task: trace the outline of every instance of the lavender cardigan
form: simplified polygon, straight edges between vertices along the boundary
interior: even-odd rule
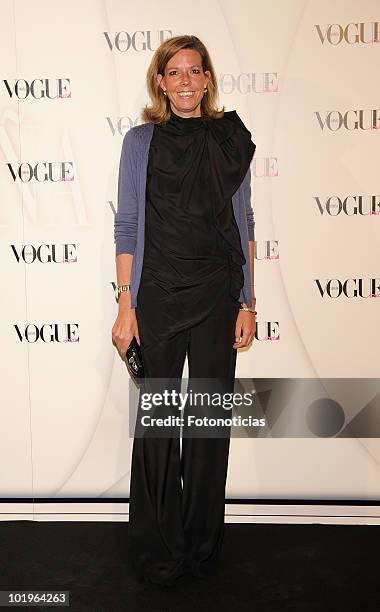
[[[148,157],[151,139],[153,134],[154,123],[150,122],[131,128],[125,135],[123,140],[119,170],[118,191],[118,207],[114,223],[114,237],[116,248],[116,256],[122,253],[128,253],[133,255],[131,274],[131,307],[135,308],[137,304],[137,297],[142,269],[144,253],[146,188]],[[243,266],[244,284],[240,294],[240,301],[252,306],[250,275],[249,240],[254,240],[254,215],[251,206],[251,172],[250,167],[239,188],[232,197],[234,215],[239,229],[242,248],[246,261]]]

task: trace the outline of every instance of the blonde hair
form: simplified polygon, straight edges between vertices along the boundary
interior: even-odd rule
[[[198,37],[191,35],[182,35],[166,39],[158,48],[154,54],[148,69],[146,78],[147,86],[147,90],[152,103],[150,106],[146,105],[142,110],[141,117],[144,122],[148,122],[159,123],[169,121],[171,110],[170,103],[168,97],[164,95],[162,88],[158,84],[156,78],[158,74],[164,75],[166,65],[177,52],[183,49],[192,49],[198,51],[200,55],[202,68],[203,72],[207,70],[210,71],[211,77],[208,82],[207,87],[207,93],[205,93],[201,101],[201,115],[212,118],[221,118],[224,114],[224,105],[220,111],[217,106],[218,90],[216,76],[208,50]]]

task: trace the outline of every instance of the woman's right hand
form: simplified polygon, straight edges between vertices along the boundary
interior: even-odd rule
[[[126,307],[120,309],[116,320],[112,329],[112,340],[116,347],[122,359],[124,359],[127,350],[133,337],[135,336],[138,343],[140,346],[140,341],[136,316],[134,308]]]

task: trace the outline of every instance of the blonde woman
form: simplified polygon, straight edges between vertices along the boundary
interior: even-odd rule
[[[146,378],[181,379],[186,354],[189,367],[189,380],[212,379],[228,381],[223,388],[233,392],[237,348],[248,347],[256,333],[253,260],[254,220],[250,200],[251,186],[250,165],[255,149],[250,133],[236,112],[217,109],[217,82],[210,56],[204,44],[196,36],[178,36],[166,40],[155,52],[147,73],[147,88],[152,102],[142,112],[143,123],[129,130],[123,140],[119,174],[118,210],[115,219],[116,262],[119,312],[112,330],[113,340],[122,358],[134,336],[140,345]],[[182,437],[182,454],[179,436],[134,439],[131,470],[129,532],[129,557],[139,579],[171,586],[189,574],[199,578],[215,573],[224,534],[224,504],[230,438],[224,437]]]

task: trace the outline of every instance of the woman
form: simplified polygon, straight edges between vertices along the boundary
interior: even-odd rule
[[[207,49],[196,36],[177,36],[165,41],[154,54],[147,76],[147,84],[152,103],[142,111],[143,124],[130,129],[124,138],[119,173],[118,211],[115,217],[116,260],[119,312],[112,331],[113,338],[122,359],[134,335],[141,347],[146,379],[181,379],[186,353],[189,367],[189,382],[202,379],[223,380],[223,389],[233,391],[237,349],[251,344],[255,331],[253,256],[254,223],[250,200],[250,165],[255,149],[249,132],[235,111],[218,111],[216,77]],[[173,584],[188,573],[198,577],[214,574],[224,534],[225,489],[230,437],[183,437],[181,454],[179,435],[166,438],[134,437],[131,472],[129,529],[129,557],[139,578],[164,585]]]

